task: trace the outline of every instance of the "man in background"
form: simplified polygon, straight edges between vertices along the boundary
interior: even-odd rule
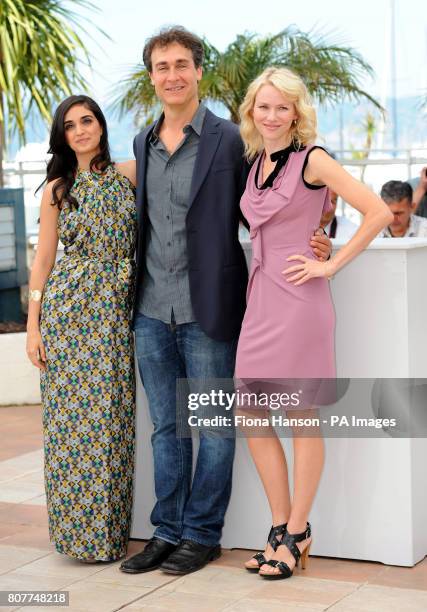
[[[416,206],[413,200],[413,190],[410,184],[406,182],[392,180],[384,184],[381,189],[380,196],[389,207],[394,216],[393,222],[382,232],[381,237],[427,237],[427,219],[414,214]]]

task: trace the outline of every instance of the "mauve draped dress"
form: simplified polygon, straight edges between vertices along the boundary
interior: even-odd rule
[[[241,202],[241,209],[250,225],[250,236],[252,244],[252,259],[247,292],[247,307],[238,344],[235,375],[236,379],[250,380],[277,379],[334,378],[336,374],[334,342],[335,314],[327,278],[314,278],[299,286],[287,281],[283,270],[299,262],[286,260],[290,255],[301,254],[315,260],[310,244],[310,238],[319,225],[322,212],[331,206],[328,187],[309,188],[302,179],[305,158],[314,147],[310,145],[299,151],[291,152],[287,163],[280,171],[270,188],[260,189],[256,186],[255,175],[259,159],[253,164]]]

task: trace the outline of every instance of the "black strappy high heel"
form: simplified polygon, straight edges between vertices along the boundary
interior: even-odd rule
[[[301,557],[301,563],[302,569],[305,569],[309,553],[311,542],[301,554],[300,550],[295,544],[311,537],[311,526],[309,522],[307,522],[306,530],[304,532],[297,534],[289,534],[287,529],[277,547],[282,546],[286,546],[294,557],[296,563],[295,567],[297,567]],[[293,572],[285,562],[272,559],[265,562],[266,564],[279,569],[279,573],[264,574],[260,573],[259,575],[266,579],[271,579],[271,580],[288,578],[292,576]]]
[[[282,535],[282,538],[286,532],[287,523],[271,527],[268,537],[268,543],[272,548],[275,553],[280,543],[278,536]],[[258,552],[251,558],[256,560],[258,564],[258,567],[250,567],[244,566],[248,571],[254,573],[258,572],[262,564],[268,563],[265,557],[263,552]]]

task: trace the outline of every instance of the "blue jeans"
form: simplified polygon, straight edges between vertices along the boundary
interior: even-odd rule
[[[154,428],[151,440],[153,449],[155,492],[157,501],[151,514],[151,522],[155,527],[154,536],[174,544],[185,538],[209,546],[217,545],[220,541],[224,518],[231,494],[232,470],[235,448],[235,437],[210,436],[200,432],[200,442],[195,471],[192,482],[192,438],[176,437],[176,379],[188,377],[191,391],[191,379],[228,378],[233,377],[237,341],[219,342],[208,337],[197,323],[179,324],[168,324],[138,313],[135,322],[136,349],[139,372],[148,398],[150,413]]]

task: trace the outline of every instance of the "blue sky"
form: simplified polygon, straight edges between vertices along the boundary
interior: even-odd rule
[[[263,34],[274,33],[287,26],[293,24],[305,31],[315,28],[329,33],[330,40],[356,48],[375,69],[376,77],[372,82],[364,83],[364,87],[380,98],[383,94],[390,95],[390,0],[303,0],[299,2],[284,0],[218,0],[203,3],[192,0],[163,0],[147,3],[140,0],[93,0],[101,10],[96,14],[78,10],[87,16],[85,25],[94,37],[95,41],[86,41],[94,56],[93,65],[96,73],[90,75],[93,96],[103,104],[109,101],[108,92],[127,72],[128,67],[140,61],[145,39],[163,25],[179,23],[200,35],[204,35],[219,48],[223,49],[240,33],[247,31]],[[396,18],[397,96],[420,95],[427,90],[427,23],[425,5],[421,0],[396,0]],[[113,38],[111,42],[104,39],[91,27],[91,21],[107,32]]]

